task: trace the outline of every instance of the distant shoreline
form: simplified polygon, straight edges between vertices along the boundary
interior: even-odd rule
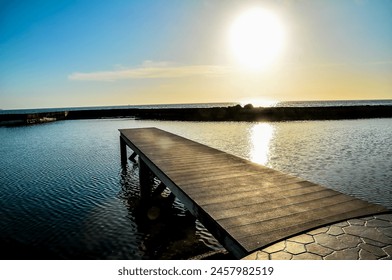
[[[19,125],[34,124],[60,120],[92,119],[111,118],[128,118],[158,120],[187,121],[290,121],[313,120],[330,120],[353,119],[380,118],[392,118],[392,105],[370,105],[348,106],[310,107],[259,107],[255,108],[251,105],[242,106],[236,105],[237,106],[202,108],[138,108],[100,109],[63,111],[45,112],[30,114],[0,114],[0,125]]]

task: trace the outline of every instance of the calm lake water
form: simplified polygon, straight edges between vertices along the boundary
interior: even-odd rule
[[[392,119],[384,119],[261,123],[230,122],[220,123],[151,121],[124,119],[109,120],[90,120],[62,121],[32,126],[10,127],[0,127],[0,171],[0,242],[2,259],[36,258],[51,259],[169,259],[188,258],[212,250],[223,249],[201,224],[189,218],[183,205],[176,200],[173,208],[168,209],[161,219],[149,222],[138,214],[138,168],[130,163],[125,171],[121,168],[120,161],[118,128],[157,127],[250,160],[315,182],[357,197],[392,208]]]

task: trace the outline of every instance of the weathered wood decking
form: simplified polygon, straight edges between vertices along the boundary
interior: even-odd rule
[[[140,166],[140,180],[144,180],[146,169],[150,169],[184,204],[191,213],[200,220],[203,224],[221,243],[226,249],[239,258],[243,257],[260,248],[307,230],[346,219],[378,213],[387,212],[386,208],[366,202],[310,182],[268,168],[173,134],[154,128],[144,128],[140,129],[120,129],[121,154],[123,163],[127,161],[126,152],[126,144],[139,156]],[[149,190],[141,190],[148,193]]]

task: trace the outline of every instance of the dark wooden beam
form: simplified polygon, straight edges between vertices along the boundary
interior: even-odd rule
[[[151,199],[153,182],[153,174],[150,169],[147,165],[143,160],[139,158],[139,172],[140,188],[140,192],[141,198],[143,202],[147,202]]]
[[[127,147],[126,143],[122,137],[120,135],[120,148],[121,158],[121,162],[122,166],[125,166],[127,163]]]

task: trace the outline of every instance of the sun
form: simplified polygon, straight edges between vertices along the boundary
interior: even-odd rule
[[[283,24],[277,15],[271,11],[259,8],[253,8],[253,9],[246,11],[237,18],[232,25],[229,32],[229,42],[231,51],[240,64],[252,69],[262,70],[266,68],[274,62],[283,49],[285,41],[285,30]]]

